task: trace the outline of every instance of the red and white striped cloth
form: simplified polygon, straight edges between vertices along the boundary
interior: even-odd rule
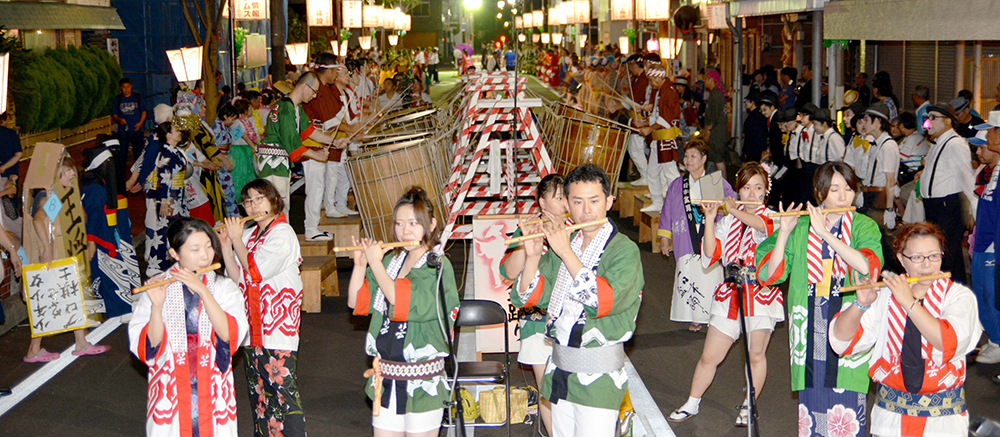
[[[809,229],[807,254],[808,276],[808,283],[813,285],[817,289],[813,292],[824,297],[833,291],[834,278],[845,278],[847,273],[847,264],[842,258],[834,254],[831,274],[829,278],[824,277],[824,266],[822,254],[823,242],[811,225]],[[851,231],[854,212],[848,212],[843,215],[840,228],[841,232],[840,239],[849,246],[851,242]],[[819,290],[822,286],[826,290]]]

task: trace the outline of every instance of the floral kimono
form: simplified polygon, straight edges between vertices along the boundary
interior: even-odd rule
[[[838,357],[828,341],[827,326],[835,314],[853,303],[856,294],[841,295],[839,289],[843,286],[854,284],[858,274],[811,229],[809,216],[802,216],[789,237],[782,263],[771,277],[765,277],[778,233],[773,234],[757,246],[757,276],[762,286],[770,286],[789,280],[787,301],[788,309],[792,391],[799,391],[799,412],[800,436],[865,436],[866,413],[865,402],[868,389],[868,354]],[[870,277],[877,278],[882,265],[881,234],[876,223],[865,215],[848,212],[833,227],[831,232],[850,247],[861,252],[867,260]]]
[[[130,351],[149,367],[146,436],[189,436],[195,433],[201,437],[218,436],[237,436],[237,413],[231,361],[248,328],[243,299],[236,284],[224,276],[209,271],[202,279],[220,306],[226,313],[230,340],[224,341],[216,334],[200,297],[177,280],[167,286],[166,299],[162,309],[164,328],[163,339],[154,347],[147,336],[152,304],[148,294],[141,295],[129,325]]]
[[[231,171],[224,168],[219,168],[216,172],[219,184],[223,194],[223,203],[226,216],[239,216],[239,211],[236,202],[236,197],[234,193],[234,183]],[[220,159],[229,157],[230,149],[234,141],[234,137],[229,127],[225,126],[221,120],[217,120],[212,127],[212,131],[215,138],[215,144],[218,149]]]
[[[155,162],[155,169],[149,173],[147,180],[143,182],[143,189],[146,199],[145,236],[146,236],[145,255],[147,262],[146,274],[147,278],[155,276],[166,270],[172,264],[168,254],[167,229],[171,218],[188,215],[184,200],[187,161],[183,151],[169,144],[162,144]],[[160,212],[162,204],[169,205],[174,213],[171,217],[161,217]]]

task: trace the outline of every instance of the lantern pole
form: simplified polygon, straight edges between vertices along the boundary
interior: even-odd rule
[[[237,59],[238,55],[235,50],[235,28],[236,23],[235,16],[236,12],[235,5],[235,0],[229,0],[229,8],[230,46],[230,82],[231,90],[230,99],[235,96],[237,79]]]

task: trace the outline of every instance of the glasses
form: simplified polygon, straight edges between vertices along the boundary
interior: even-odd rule
[[[313,93],[318,94],[318,89],[316,89],[311,86],[307,83],[306,84],[306,85]]]
[[[247,207],[260,205],[267,198],[264,196],[256,196],[258,197],[248,198],[242,202],[242,204],[245,208]]]
[[[943,253],[935,253],[937,254],[925,255],[918,255],[908,256],[905,254],[901,254],[903,257],[916,264],[922,263],[927,260],[933,263],[942,261],[943,257]]]
[[[930,114],[927,114],[926,117],[929,120],[944,119],[948,117],[941,115]]]

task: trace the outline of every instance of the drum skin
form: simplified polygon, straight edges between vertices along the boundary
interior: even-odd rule
[[[593,163],[604,169],[612,182],[612,195],[616,192],[618,178],[625,154],[629,135],[629,131],[617,127],[569,119],[564,119],[562,133],[556,139],[555,143],[559,143],[559,147],[553,147],[553,165],[555,171],[564,175],[577,166],[587,163]]]

